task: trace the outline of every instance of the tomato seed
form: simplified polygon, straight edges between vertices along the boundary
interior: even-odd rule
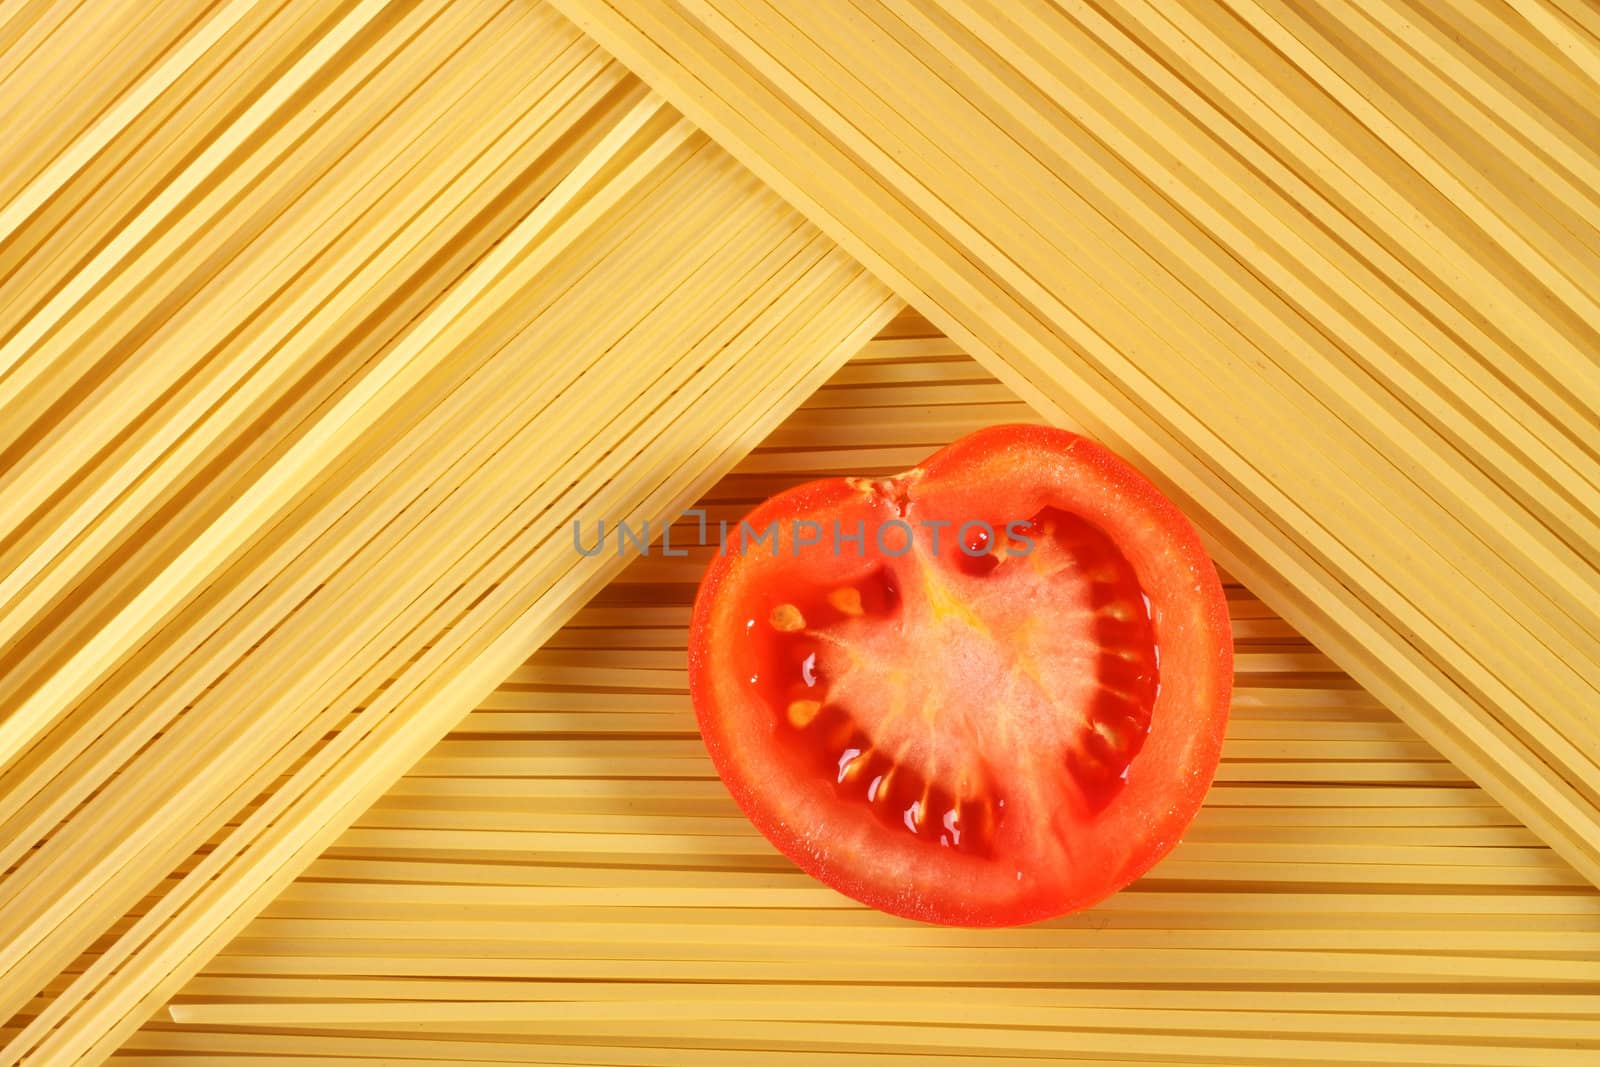
[[[848,780],[853,779],[870,761],[870,754],[859,748],[853,747],[846,749],[838,759],[838,775],[837,782],[842,785]]]
[[[1119,732],[1103,721],[1095,721],[1093,728],[1095,733],[1115,752],[1119,754],[1125,751],[1128,746],[1127,739]],[[793,708],[791,705],[791,717]]]
[[[843,587],[834,590],[827,595],[828,602],[835,608],[846,616],[859,617],[864,613],[861,591],[853,587]]]
[[[793,633],[803,630],[806,625],[805,619],[799,608],[790,603],[782,603],[773,608],[769,615],[769,622],[774,629],[786,633]]]
[[[952,807],[944,812],[941,823],[946,833],[941,836],[941,844],[948,846],[960,846],[962,833],[958,807]]]
[[[792,701],[789,705],[787,711],[787,716],[791,724],[798,728],[803,729],[811,724],[816,717],[822,706],[820,701],[805,699]]]

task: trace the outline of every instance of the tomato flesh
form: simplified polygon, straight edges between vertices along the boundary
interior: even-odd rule
[[[1191,525],[1139,473],[1087,439],[1042,427],[998,427],[967,437],[894,479],[818,481],[778,495],[745,520],[751,532],[778,522],[777,537],[754,547],[736,530],[701,584],[691,635],[691,688],[701,728],[718,770],[747,814],[781,850],[828,884],[883,910],[929,921],[974,925],[1021,923],[1087,906],[1141,874],[1176,842],[1214,776],[1231,683],[1231,645],[1222,590]]]

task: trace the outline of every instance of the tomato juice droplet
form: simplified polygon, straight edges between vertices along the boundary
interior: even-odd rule
[[[970,557],[977,557],[988,555],[990,551],[990,545],[994,538],[994,531],[992,526],[982,520],[970,520],[963,524],[958,532],[961,553]]]

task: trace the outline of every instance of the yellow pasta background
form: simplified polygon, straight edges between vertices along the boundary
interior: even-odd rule
[[[1588,1064],[1600,1056],[1600,122],[1600,12],[1587,0],[1184,0],[818,0],[11,0],[0,4],[0,1063],[444,1063],[681,1064],[1254,1063]],[[698,501],[715,521],[811,476],[899,471],[979,426],[1034,418],[1089,431],[1135,461],[1196,519],[1225,573],[1239,655],[1236,699],[1220,781],[1186,841],[1145,880],[1090,912],[1023,930],[918,927],[861,908],[796,873],[739,815],[706,761],[684,690],[684,627],[707,549],[682,559],[573,552],[573,519],[660,523]]]

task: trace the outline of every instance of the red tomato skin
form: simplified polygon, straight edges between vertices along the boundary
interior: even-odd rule
[[[1180,509],[1137,469],[1095,441],[1054,427],[1017,423],[986,428],[945,446],[917,467],[922,485],[953,485],[949,500],[979,500],[991,493],[994,481],[1044,476],[1048,498],[1110,530],[1151,597],[1170,618],[1161,636],[1163,688],[1151,734],[1134,765],[1160,763],[1160,780],[1141,779],[1143,805],[1115,812],[1115,827],[1132,838],[1124,849],[1111,847],[1099,877],[1044,898],[964,894],[958,885],[947,893],[907,892],[904,886],[873,875],[872,863],[838,863],[816,827],[792,825],[766,793],[767,778],[749,772],[729,736],[726,708],[718,693],[719,642],[728,620],[717,615],[738,577],[739,553],[729,550],[714,557],[698,590],[691,618],[688,652],[688,685],[700,730],[713,764],[739,807],[768,840],[801,869],[855,900],[903,918],[945,925],[992,927],[1032,923],[1089,907],[1144,875],[1176,846],[1210,789],[1219,761],[1231,697],[1233,650],[1226,597],[1197,530]],[[842,477],[808,482],[773,496],[744,518],[753,529],[862,508],[860,485]],[[1122,526],[1152,530],[1152,536],[1128,542],[1114,535]],[[1180,708],[1170,694],[1179,687],[1186,698]],[[1172,670],[1181,671],[1181,686],[1169,685]],[[1181,579],[1188,584],[1181,596],[1172,587]]]

